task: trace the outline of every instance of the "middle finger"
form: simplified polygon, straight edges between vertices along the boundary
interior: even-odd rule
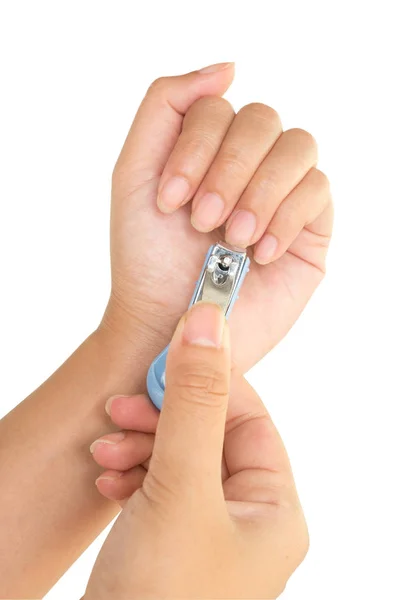
[[[271,107],[258,103],[253,103],[244,107],[239,111],[227,133],[215,159],[194,197],[192,209],[192,224],[198,231],[208,232],[223,224],[234,208],[240,197],[259,166],[282,132],[282,128],[279,116]]]

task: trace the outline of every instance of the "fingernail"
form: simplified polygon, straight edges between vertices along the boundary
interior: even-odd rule
[[[114,395],[109,398],[106,402],[105,407],[105,411],[110,417],[111,415],[111,406],[114,400],[118,398],[126,398],[131,396],[125,395],[120,394],[118,395]]]
[[[271,261],[277,249],[278,244],[278,240],[274,236],[270,234],[266,234],[259,242],[256,248],[254,257],[257,262],[261,264],[266,264]]]
[[[201,232],[207,232],[213,230],[217,225],[222,215],[224,208],[224,203],[222,199],[218,194],[212,193],[206,193],[199,201],[192,214],[191,221],[194,228]]]
[[[103,437],[96,440],[91,444],[90,449],[90,451],[93,455],[96,445],[101,444],[106,444],[115,445],[122,441],[126,436],[124,432],[116,432],[114,433],[108,434],[107,437]]]
[[[198,71],[200,73],[211,73],[223,70],[234,65],[234,63],[232,62],[226,62],[224,63],[219,63],[208,66],[203,68]]]
[[[96,486],[97,484],[100,480],[105,480],[114,481],[122,477],[123,473],[124,472],[114,472],[116,473],[106,475],[102,475],[98,477],[95,481]]]
[[[217,347],[221,346],[225,324],[225,317],[219,305],[199,302],[195,304],[188,313],[185,320],[182,337],[183,341],[191,345],[195,345]]]
[[[190,191],[190,184],[185,178],[178,176],[174,176],[167,180],[165,184],[162,187],[158,194],[157,201],[157,205],[162,212],[169,213],[177,209],[187,198]]]
[[[233,245],[246,248],[249,244],[255,232],[257,223],[254,213],[246,210],[240,210],[235,214],[234,214],[227,226],[225,240]]]

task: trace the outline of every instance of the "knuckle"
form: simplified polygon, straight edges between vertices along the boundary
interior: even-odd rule
[[[275,216],[272,223],[271,228],[278,239],[283,236],[287,236],[292,234],[297,229],[299,220],[298,209],[295,205],[288,205],[280,210]]]
[[[181,138],[179,144],[180,153],[203,162],[208,162],[210,153],[214,154],[219,147],[221,140],[221,133],[225,131],[226,127],[226,123],[231,121],[233,110],[229,103],[225,100],[219,97],[210,96],[200,98],[190,107],[183,120]]]
[[[330,195],[330,183],[328,178],[326,174],[317,168],[313,168],[311,173],[312,175],[313,184],[318,191],[322,193]]]
[[[269,167],[267,172],[263,174],[263,176],[253,182],[250,182],[249,188],[255,192],[260,191],[264,194],[274,197],[277,193],[280,187],[280,183],[282,178],[280,172],[279,168],[275,168]]]
[[[155,465],[159,468],[154,468],[154,463],[158,463],[156,456],[151,459],[153,463],[144,480],[141,490],[144,498],[156,513],[158,509],[162,509],[162,514],[165,515],[165,509],[168,504],[174,504],[177,500],[179,485],[179,479],[177,473],[167,465]]]
[[[179,162],[187,163],[189,158],[192,164],[194,160],[202,162],[209,147],[212,146],[212,140],[209,135],[199,129],[190,131],[190,135],[182,135],[178,148],[179,158]]]
[[[302,211],[302,203],[289,201],[282,203],[273,217],[270,228],[279,240],[282,236],[285,238],[294,234],[299,228],[299,223],[303,220]]]
[[[200,127],[192,130],[185,140],[181,152],[186,156],[191,158],[191,163],[193,159],[202,163],[207,161],[210,151],[214,152],[216,147],[216,142],[212,132],[211,132]]]
[[[297,143],[301,143],[303,145],[311,148],[317,151],[317,143],[313,135],[309,132],[303,129],[299,128],[291,128],[285,132],[285,135],[295,139]]]
[[[112,171],[111,178],[112,187],[114,188],[119,182],[121,168],[120,163],[121,165],[120,159],[118,159],[115,164]]]
[[[277,111],[271,107],[262,103],[257,102],[253,102],[246,105],[238,112],[244,114],[249,113],[252,117],[264,122],[272,123],[278,125],[281,123],[279,115]]]
[[[119,192],[120,188],[124,185],[124,183],[127,179],[127,170],[124,165],[124,161],[120,156],[115,164],[112,172],[111,179],[112,188],[114,192]]]
[[[245,146],[240,147],[235,144],[231,144],[225,147],[219,158],[221,171],[228,175],[233,179],[243,179],[247,174],[249,165],[248,154]]]
[[[163,93],[168,84],[168,82],[170,78],[164,76],[156,79],[151,83],[148,89],[147,94],[150,95]]]
[[[301,509],[298,508],[296,513],[297,515],[297,523],[294,523],[293,530],[293,558],[294,564],[298,565],[303,561],[307,554],[309,549],[310,544],[310,540],[308,528]],[[299,519],[299,512],[301,515]]]
[[[306,556],[309,550],[310,546],[310,538],[308,528],[305,526],[302,533],[300,541],[300,548],[301,560],[303,560]]]
[[[234,112],[232,107],[228,100],[219,96],[203,96],[195,101],[189,110],[201,115],[214,115],[218,116],[225,115],[231,116]]]

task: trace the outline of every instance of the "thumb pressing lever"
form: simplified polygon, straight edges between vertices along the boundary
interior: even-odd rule
[[[218,243],[210,247],[208,252],[190,304],[189,308],[195,303],[202,301],[218,304],[225,313],[227,319],[238,296],[239,290],[248,271],[250,261],[245,251],[237,250],[222,243]],[[150,398],[157,408],[161,409],[165,388],[165,377],[166,359],[168,351],[168,345],[155,359],[150,366],[147,376],[147,387]]]

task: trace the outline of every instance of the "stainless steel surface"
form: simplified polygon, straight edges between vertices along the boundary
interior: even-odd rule
[[[205,301],[218,304],[225,313],[228,311],[246,262],[246,251],[237,250],[225,244],[219,243],[215,245],[207,264],[201,275],[197,292],[193,302]]]

